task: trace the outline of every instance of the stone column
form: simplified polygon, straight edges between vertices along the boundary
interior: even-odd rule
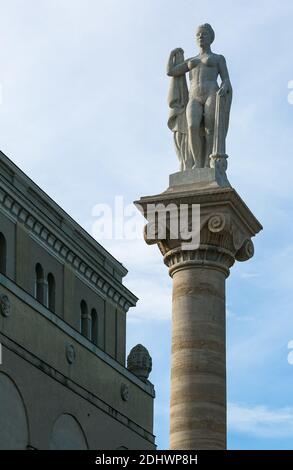
[[[204,259],[206,253],[202,253],[201,260],[194,259],[194,253],[169,253],[166,257],[166,262],[171,264],[169,271],[173,281],[172,322],[172,348],[170,430],[170,449],[224,449],[226,445],[226,368],[225,333],[225,280],[228,273],[229,262],[234,262],[229,258],[221,265],[209,263],[205,266]],[[217,253],[213,252],[214,258],[217,259]]]
[[[183,244],[179,233],[177,241],[168,228],[164,239],[158,237],[159,229],[152,230],[152,237],[144,237],[148,244],[158,244],[173,281],[172,322],[171,406],[170,413],[170,448],[174,450],[203,449],[226,449],[226,326],[225,303],[225,281],[235,260],[244,261],[252,257],[254,251],[251,239],[262,227],[238,195],[235,190],[229,187],[198,188],[198,185],[189,184],[173,188],[159,195],[141,198],[136,204],[148,219],[148,205],[160,204],[166,207],[171,204],[179,209],[181,204],[200,204],[200,243],[198,247],[189,249]]]

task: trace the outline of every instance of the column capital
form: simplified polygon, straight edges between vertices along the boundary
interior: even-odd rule
[[[157,244],[162,254],[171,276],[179,269],[205,267],[220,270],[228,277],[230,268],[236,261],[246,261],[254,255],[254,247],[251,239],[262,229],[261,225],[237,193],[233,188],[208,188],[200,189],[195,185],[189,184],[183,187],[172,188],[158,195],[143,197],[135,203],[148,221],[144,231],[144,237],[147,244]],[[191,234],[193,230],[198,230],[198,245],[188,246],[189,242],[182,235],[180,214],[183,209],[187,211],[185,227]],[[197,228],[194,219],[194,213],[198,220]],[[200,211],[193,211],[192,208],[197,206]]]
[[[234,189],[230,187],[220,187],[217,180],[207,178],[203,181],[198,178],[194,184],[183,173],[176,180],[176,185],[159,195],[144,197],[135,203],[148,222],[144,231],[145,243],[158,245],[172,280],[172,356],[171,379],[170,420],[170,446],[172,450],[211,449],[226,449],[226,326],[225,303],[225,281],[235,260],[242,261],[250,259],[254,253],[252,238],[263,228]]]

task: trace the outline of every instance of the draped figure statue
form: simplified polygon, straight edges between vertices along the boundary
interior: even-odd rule
[[[180,170],[184,171],[193,168],[213,167],[216,161],[224,160],[224,165],[226,165],[225,141],[228,129],[230,109],[232,98],[232,89],[226,64],[225,58],[221,55],[213,53],[210,46],[214,40],[215,35],[212,28],[208,23],[198,27],[196,36],[200,52],[197,56],[185,60],[182,48],[175,48],[170,55],[167,67],[167,73],[171,78],[168,101],[170,110],[168,126],[173,133],[176,152],[180,162]],[[189,74],[190,86],[188,91],[186,76],[187,71]],[[219,87],[218,80],[219,75],[221,79],[221,84]]]

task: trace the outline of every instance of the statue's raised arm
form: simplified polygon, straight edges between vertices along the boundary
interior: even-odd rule
[[[171,51],[167,66],[167,75],[171,77],[178,77],[184,75],[189,70],[188,67],[187,61],[184,60],[184,52],[182,48],[177,48]]]
[[[221,55],[211,52],[211,45],[215,37],[212,27],[207,23],[198,27],[196,37],[199,48],[199,54],[195,57],[185,60],[183,50],[179,48],[173,50],[170,54],[167,66],[167,74],[171,79],[168,102],[170,110],[168,125],[174,134],[175,147],[180,163],[180,170],[184,171],[193,168],[201,168],[219,165],[225,170],[227,156],[225,150],[225,141],[228,129],[230,109],[232,98],[232,89],[225,58]],[[186,75],[187,71],[189,73],[190,85],[188,90]],[[220,87],[217,78],[221,79]]]

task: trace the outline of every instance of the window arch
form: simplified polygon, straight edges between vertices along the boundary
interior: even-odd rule
[[[47,305],[50,311],[55,312],[55,279],[52,273],[49,273],[47,277],[47,283],[48,287],[47,294]]]
[[[86,302],[83,300],[82,299],[80,306],[80,316],[81,314],[80,321],[80,330],[83,335],[88,337],[90,332],[89,331],[89,327],[88,308]]]
[[[98,318],[97,311],[94,309],[92,309],[91,314],[91,341],[96,345],[98,345]]]
[[[45,296],[45,288],[44,275],[44,271],[40,263],[37,263],[35,269],[35,297],[40,303],[44,304]]]
[[[0,273],[6,275],[6,255],[7,257],[6,248],[6,240],[3,234],[4,233],[0,233]]]

